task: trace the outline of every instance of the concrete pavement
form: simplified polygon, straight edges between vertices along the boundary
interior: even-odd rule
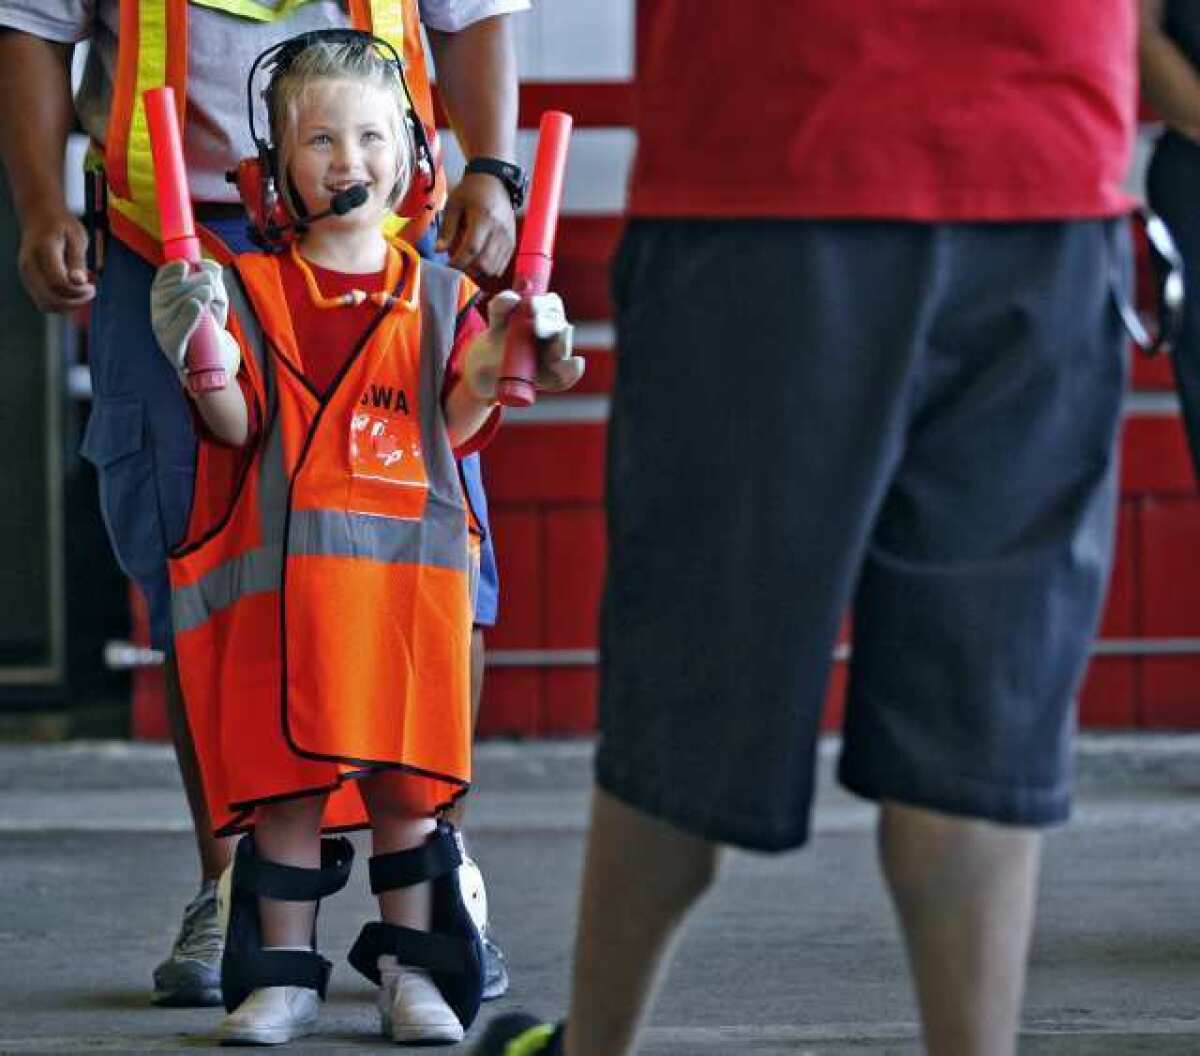
[[[183,798],[167,748],[95,741],[48,746],[0,746],[0,1053],[191,1052],[208,1048],[216,1010],[157,1010],[148,1004],[149,972],[165,952],[195,882],[195,860]],[[1021,1051],[1028,1056],[1200,1055],[1200,736],[1085,737],[1080,743],[1078,804],[1074,823],[1049,837]],[[838,790],[830,778],[836,741],[824,742],[816,835],[808,850],[778,857],[734,854],[686,937],[642,1050],[648,1056],[919,1054],[915,1012],[896,931],[874,863],[873,809]],[[487,1007],[485,1016],[520,1005],[553,1014],[563,1010],[590,774],[590,746],[581,742],[483,745],[468,831],[488,880],[494,926],[509,956],[514,981],[510,997]],[[321,945],[337,966],[319,1034],[287,1047],[288,1052],[356,1053],[389,1048],[378,1036],[370,989],[343,960],[361,922],[373,914],[361,856],[350,886],[321,910]]]

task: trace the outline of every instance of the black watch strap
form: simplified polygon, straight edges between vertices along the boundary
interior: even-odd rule
[[[515,210],[520,208],[524,201],[528,182],[523,170],[519,165],[496,158],[483,156],[470,159],[465,166],[465,174],[484,173],[494,176],[502,183],[509,196]]]

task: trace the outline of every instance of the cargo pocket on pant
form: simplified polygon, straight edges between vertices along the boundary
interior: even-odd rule
[[[81,455],[95,466],[98,475],[101,512],[115,556],[123,571],[144,588],[163,577],[166,557],[163,528],[155,478],[154,456],[147,441],[144,406],[138,397],[101,400],[94,405],[81,448]]]

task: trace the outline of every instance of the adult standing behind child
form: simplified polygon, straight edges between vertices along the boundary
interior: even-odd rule
[[[471,281],[383,235],[382,223],[415,174],[414,121],[397,59],[368,35],[331,30],[286,41],[266,59],[272,77],[265,95],[273,141],[275,181],[302,233],[281,252],[240,254],[223,278],[214,264],[191,273],[179,262],[158,269],[150,311],[158,343],[183,380],[185,347],[205,311],[217,321],[230,385],[192,397],[202,425],[194,502],[186,536],[170,561],[176,653],[212,822],[219,833],[246,832],[233,862],[222,983],[227,1010],[218,1035],[227,1042],[276,1044],[312,1029],[330,968],[314,949],[316,902],[345,883],[351,852],[346,840],[319,835],[369,825],[372,835],[371,881],[382,920],[364,928],[350,959],[380,986],[382,1031],[397,1042],[457,1042],[477,1011],[482,989],[482,949],[458,888],[459,851],[451,827],[435,816],[466,789],[470,773],[469,652],[474,523],[454,461],[487,438],[500,419],[495,392],[512,292],[493,298],[484,324]],[[583,373],[559,299],[552,294],[533,300],[543,388],[566,389]],[[361,203],[338,215],[326,215],[338,197]]]
[[[240,74],[260,51],[301,31],[352,25],[389,38],[406,57],[419,111],[433,124],[418,22],[424,25],[438,70],[440,95],[467,158],[515,161],[516,65],[508,14],[528,8],[529,0],[318,0],[287,4],[254,0],[53,0],[0,0],[0,145],[22,230],[20,270],[30,298],[44,311],[63,313],[91,304],[88,350],[95,398],[82,453],[97,466],[104,520],[118,561],[148,600],[152,645],[166,650],[166,711],[196,836],[201,878],[170,954],[154,971],[154,1001],[166,1005],[218,1004],[220,945],[215,908],[215,880],[228,861],[229,841],[213,839],[172,656],[166,554],[182,535],[190,501],[196,440],[177,384],[158,353],[146,310],[156,254],[153,190],[146,141],[133,134],[139,101],[133,88],[171,82],[186,105],[183,138],[193,199],[209,251],[248,251],[245,216],[224,173],[255,150],[246,132],[246,94]],[[453,265],[481,276],[498,276],[512,254],[515,227],[512,189],[492,171],[467,173],[448,195],[445,227]],[[62,182],[68,131],[77,119],[94,143],[91,185],[107,191],[109,228],[93,240],[95,276],[87,272],[88,233],[67,206]],[[472,652],[476,708],[483,663],[482,628],[496,620],[498,587],[490,537],[484,541]],[[463,463],[474,509],[487,521],[477,455]],[[91,46],[77,98],[70,97],[72,46],[85,41]],[[507,986],[503,960],[489,943],[490,996]],[[104,202],[94,203],[103,222]]]

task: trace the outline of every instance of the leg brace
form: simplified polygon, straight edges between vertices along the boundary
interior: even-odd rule
[[[222,995],[227,1012],[236,1009],[254,989],[271,986],[299,986],[314,989],[324,999],[332,964],[316,952],[315,913],[311,951],[264,951],[258,901],[259,895],[287,901],[317,901],[341,889],[348,882],[354,849],[345,837],[324,838],[321,842],[321,868],[313,869],[294,867],[268,861],[257,854],[252,834],[240,839],[230,871],[225,948],[221,966]]]
[[[478,1014],[483,984],[482,947],[480,935],[463,900],[457,874],[462,860],[453,827],[442,820],[423,845],[409,850],[374,856],[369,862],[372,891],[376,894],[428,881],[432,883],[432,924],[429,932],[378,922],[365,924],[349,955],[350,964],[377,985],[381,984],[377,958],[390,953],[403,965],[427,969],[446,1001],[467,1029]]]

